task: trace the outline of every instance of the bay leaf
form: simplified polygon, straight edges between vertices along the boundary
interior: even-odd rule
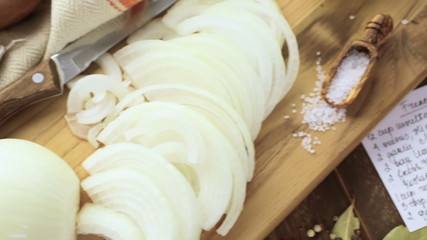
[[[427,240],[427,227],[418,230],[411,233],[405,226],[401,225],[400,225],[391,230],[384,238],[383,240]]]
[[[360,224],[359,219],[355,216],[353,212],[354,208],[354,204],[351,204],[341,215],[338,220],[335,224],[332,231],[336,236],[341,238],[344,240],[351,240],[352,236],[356,235],[355,234],[355,230],[360,229]]]

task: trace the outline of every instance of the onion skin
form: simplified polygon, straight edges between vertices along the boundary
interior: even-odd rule
[[[42,0],[0,0],[0,29],[8,27],[20,21],[26,17],[34,11],[36,7],[40,4]]]

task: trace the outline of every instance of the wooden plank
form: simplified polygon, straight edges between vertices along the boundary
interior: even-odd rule
[[[237,223],[227,237],[221,237],[212,232],[206,233],[203,239],[263,239],[301,201],[327,176],[358,143],[363,136],[409,91],[426,75],[427,49],[424,36],[427,22],[426,16],[425,1],[374,0],[354,1],[335,0],[315,1],[280,0],[279,2],[285,16],[289,16],[289,21],[295,30],[299,41],[302,65],[298,79],[291,91],[265,122],[256,143],[257,159],[257,167],[254,180],[249,184],[246,205]],[[306,130],[298,116],[287,121],[282,117],[291,111],[291,103],[297,103],[301,94],[309,92],[314,87],[316,51],[322,51],[322,56],[326,69],[345,42],[361,35],[365,22],[378,12],[390,13],[398,25],[391,39],[384,47],[384,55],[378,64],[377,71],[372,78],[373,84],[370,94],[366,100],[369,104],[365,106],[353,117],[349,118],[347,122],[338,126],[337,131],[320,135],[323,143],[315,155],[309,154],[299,146],[299,140],[291,137],[292,133],[301,130]],[[36,104],[10,120],[0,127],[0,137],[13,137],[31,140],[46,146],[64,158],[76,171],[80,179],[88,176],[79,165],[93,150],[90,145],[73,136],[67,128],[63,119],[66,95],[54,100]],[[416,22],[406,25],[398,24],[402,18],[412,19],[418,15]],[[356,20],[349,20],[349,15],[356,15]],[[87,197],[83,195],[81,201],[88,201]]]

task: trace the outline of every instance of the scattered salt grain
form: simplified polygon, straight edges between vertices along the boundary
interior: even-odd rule
[[[298,111],[294,109],[293,108],[292,113],[296,113]]]
[[[336,130],[334,124],[346,121],[346,109],[340,109],[332,107],[324,101],[321,95],[321,87],[325,79],[325,73],[321,65],[321,61],[320,57],[316,62],[317,79],[313,91],[307,95],[305,94],[300,96],[303,101],[302,106],[301,113],[303,116],[302,124],[307,124],[310,130],[324,132],[331,129]],[[302,131],[291,135],[296,138],[302,138],[301,144],[304,149],[313,154],[317,151],[314,150],[314,145],[320,145],[321,143],[320,139],[316,136],[313,137],[311,133]]]
[[[284,118],[285,119],[290,119],[290,116],[289,115],[285,115]]]
[[[295,107],[296,107],[296,104],[294,103],[290,106]]]
[[[350,20],[354,20],[356,17],[357,16],[351,15],[349,17]]]
[[[315,136],[313,139],[313,144],[316,145],[320,145],[321,143],[321,142],[319,138]]]
[[[357,85],[360,81],[369,63],[369,54],[355,50],[351,50],[343,60],[337,70],[335,77],[331,80],[331,84],[328,92],[326,96],[333,103],[339,104],[343,102]]]
[[[302,131],[293,134],[293,137],[300,138],[302,138],[301,144],[304,149],[308,151],[308,152],[313,154],[316,152],[313,147],[313,137],[310,133]]]
[[[406,19],[402,19],[404,20],[401,20],[401,23],[404,25],[408,24],[409,22],[410,21]]]
[[[320,56],[321,54],[320,50],[319,52],[318,50],[316,53],[317,56]]]
[[[309,94],[309,97],[305,97],[301,113],[303,114],[303,124],[308,124],[309,128],[316,131],[321,131],[323,132],[329,130],[331,126],[337,123],[345,121],[346,113],[346,109],[338,109],[331,106],[322,99],[320,91],[320,86],[322,85],[325,78],[325,73],[322,68],[318,60],[316,70],[318,79],[315,84],[316,85],[312,93]]]

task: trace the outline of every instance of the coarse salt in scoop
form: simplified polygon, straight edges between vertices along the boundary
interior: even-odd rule
[[[393,22],[390,16],[385,14],[377,14],[366,24],[364,38],[360,40],[355,40],[345,47],[338,56],[324,82],[323,82],[321,94],[325,101],[330,105],[337,108],[345,108],[352,104],[360,92],[369,77],[374,66],[378,60],[378,49],[386,40],[389,36],[393,28]]]
[[[352,91],[359,83],[368,66],[369,62],[369,54],[355,50],[351,50],[346,56],[343,60],[338,68],[335,76],[333,80],[330,85],[329,90],[326,95],[330,102],[337,104],[343,103],[347,98]]]

